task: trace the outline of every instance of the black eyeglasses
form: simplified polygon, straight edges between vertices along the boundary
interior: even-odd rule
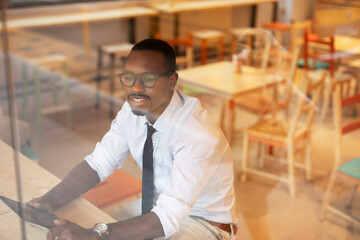
[[[134,86],[135,83],[137,78],[139,78],[140,82],[143,86],[147,88],[151,88],[154,87],[159,77],[170,76],[171,74],[172,73],[168,72],[160,74],[149,72],[144,72],[139,74],[135,74],[131,72],[124,72],[119,74],[120,81],[122,84],[123,85],[127,87],[131,87]]]

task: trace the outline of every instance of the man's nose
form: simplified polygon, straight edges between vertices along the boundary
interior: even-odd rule
[[[133,88],[134,92],[135,91],[141,92],[145,90],[145,89],[142,83],[141,82],[140,77],[137,77],[134,84],[132,88]]]

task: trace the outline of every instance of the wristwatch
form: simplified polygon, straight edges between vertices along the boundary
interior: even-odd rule
[[[95,224],[95,225],[93,229],[95,233],[96,232],[98,236],[98,239],[101,240],[107,240],[108,238],[108,226],[106,224],[102,223],[99,223]]]

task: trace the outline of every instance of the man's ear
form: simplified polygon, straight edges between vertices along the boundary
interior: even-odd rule
[[[171,90],[174,90],[176,86],[178,78],[178,73],[176,72],[172,74],[169,78],[169,85]]]

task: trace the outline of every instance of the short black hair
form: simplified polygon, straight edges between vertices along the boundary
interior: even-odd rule
[[[171,46],[166,42],[159,39],[148,38],[143,40],[139,42],[133,46],[131,52],[139,50],[147,50],[158,51],[162,53],[164,55],[165,59],[164,66],[168,69],[169,73],[172,73],[176,71],[176,58],[174,50],[172,46]]]

